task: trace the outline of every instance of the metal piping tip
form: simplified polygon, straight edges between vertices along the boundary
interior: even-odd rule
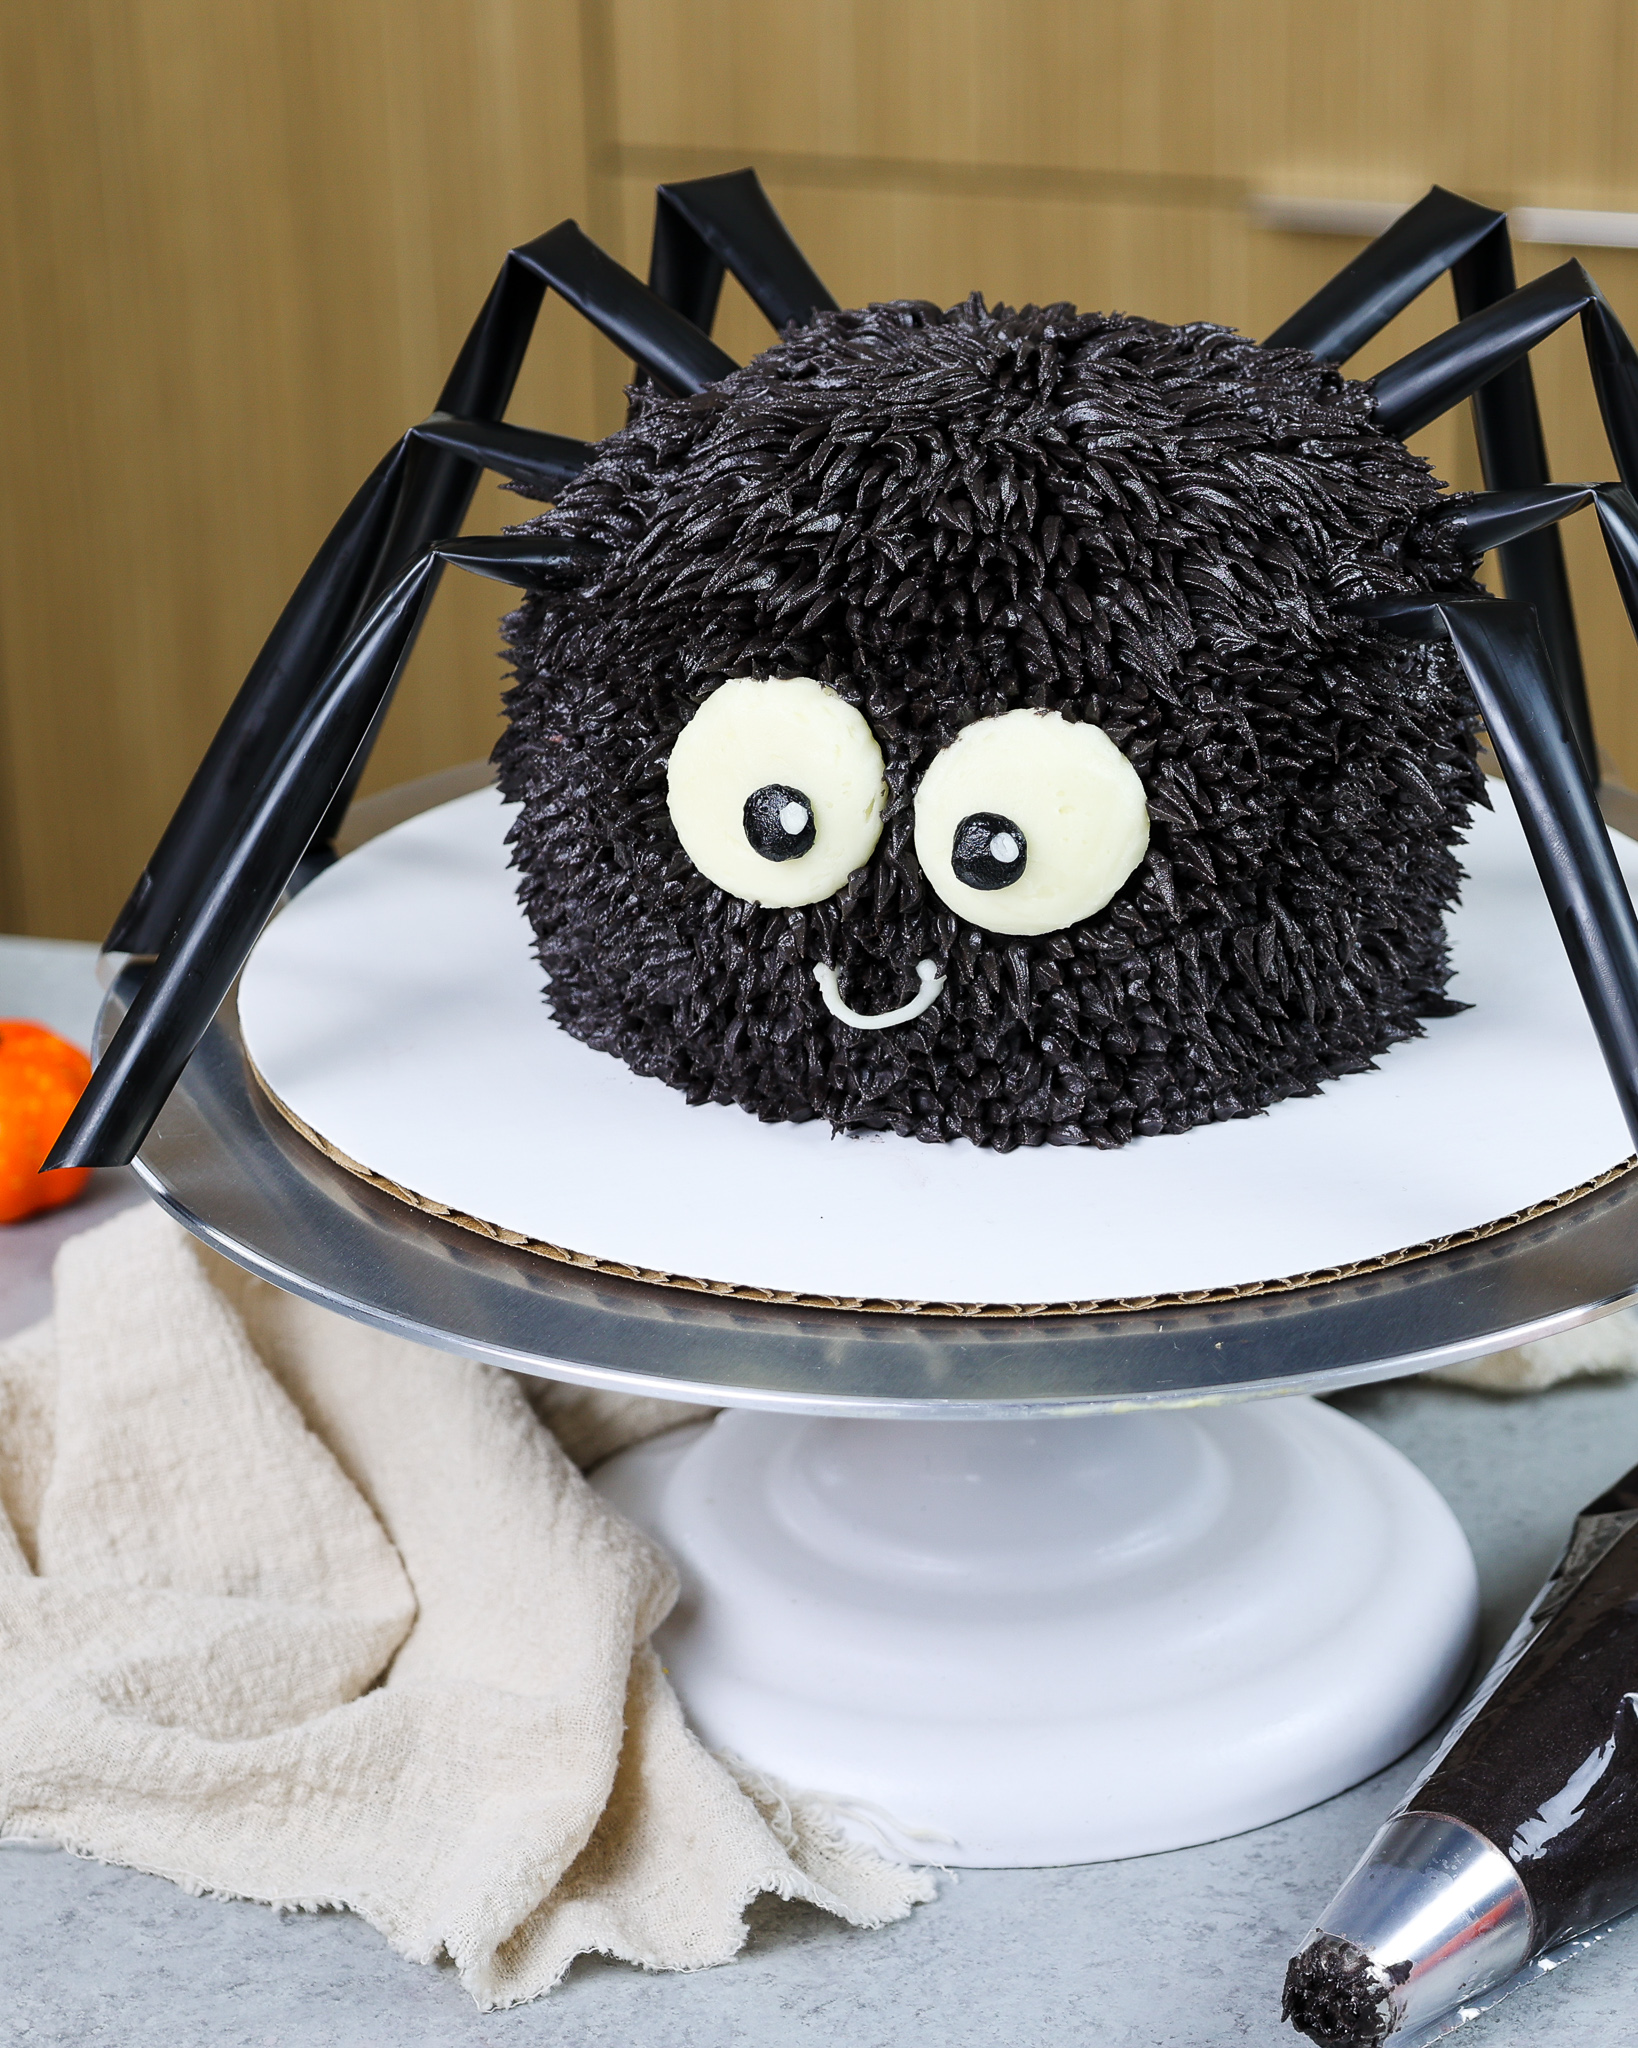
[[[1322,2048],[1367,2048],[1428,2025],[1522,1969],[1533,1949],[1534,1914],[1516,1868],[1484,1836],[1460,1822],[1438,1814],[1408,1813],[1388,1822],[1328,1907],[1315,1931],[1287,1969],[1281,2015]]]

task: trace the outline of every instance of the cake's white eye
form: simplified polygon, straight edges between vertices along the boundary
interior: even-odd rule
[[[693,863],[710,881],[737,897],[771,908],[815,903],[835,893],[870,856],[879,838],[885,789],[882,753],[864,716],[837,694],[814,679],[757,680],[741,678],[726,681],[707,698],[675,741],[668,765],[668,806],[678,837]]]
[[[966,727],[929,765],[915,798],[915,847],[921,867],[941,901],[967,921],[1002,935],[1037,935],[1068,927],[1104,907],[1141,861],[1148,847],[1149,819],[1142,783],[1129,761],[1101,729],[1051,713],[1019,710]]]

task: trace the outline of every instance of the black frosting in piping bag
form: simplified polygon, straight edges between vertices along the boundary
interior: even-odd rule
[[[1409,1811],[1441,1813],[1465,1822],[1498,1847],[1517,1868],[1536,1912],[1535,1953],[1638,1906],[1638,1470],[1637,1466],[1581,1513],[1562,1559],[1488,1682],[1405,1807]]]

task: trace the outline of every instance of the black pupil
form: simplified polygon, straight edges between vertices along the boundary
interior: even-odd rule
[[[743,815],[744,832],[751,846],[760,856],[777,862],[798,857],[810,850],[817,836],[812,804],[802,792],[786,785],[770,784],[760,788],[745,800]]]
[[[1008,887],[1024,874],[1027,858],[1027,841],[1018,825],[1001,814],[977,813],[964,818],[956,828],[950,861],[957,879],[973,889],[991,891]]]

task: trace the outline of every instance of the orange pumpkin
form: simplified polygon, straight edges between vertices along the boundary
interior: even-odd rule
[[[41,1174],[38,1168],[60,1133],[91,1075],[91,1064],[82,1051],[42,1025],[24,1020],[0,1020],[0,1224],[11,1223],[74,1199],[90,1176],[87,1168],[67,1168]]]

